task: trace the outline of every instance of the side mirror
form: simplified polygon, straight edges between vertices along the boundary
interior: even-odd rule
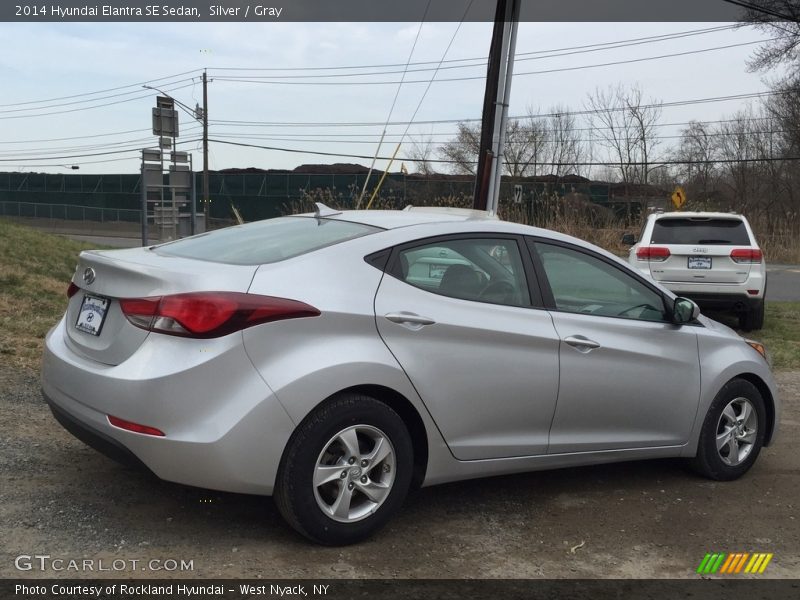
[[[635,236],[631,233],[626,233],[622,235],[621,243],[627,246],[631,246],[635,245],[636,241]]]
[[[699,306],[691,300],[686,298],[677,297],[674,302],[672,312],[672,322],[679,325],[691,322],[697,319],[700,314]]]

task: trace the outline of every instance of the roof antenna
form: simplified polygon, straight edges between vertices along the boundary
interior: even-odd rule
[[[314,213],[314,217],[318,219],[324,218],[337,215],[342,214],[342,211],[333,209],[320,202],[315,202],[316,209]]]

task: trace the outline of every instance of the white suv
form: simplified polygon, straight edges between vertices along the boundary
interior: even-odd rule
[[[623,237],[623,242],[632,244],[629,255],[629,263],[678,295],[690,298],[703,308],[734,311],[738,315],[740,329],[747,331],[762,329],[764,318],[764,300],[766,288],[766,268],[762,254],[749,223],[744,216],[731,213],[693,212],[650,213],[637,242],[630,233]]]

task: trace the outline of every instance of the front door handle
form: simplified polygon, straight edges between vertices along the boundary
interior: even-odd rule
[[[433,319],[409,312],[402,311],[395,313],[389,313],[383,316],[388,320],[403,325],[416,325],[418,326],[431,325],[435,323]]]
[[[565,338],[563,341],[567,344],[582,352],[587,352],[602,346],[597,342],[580,335],[573,335]]]

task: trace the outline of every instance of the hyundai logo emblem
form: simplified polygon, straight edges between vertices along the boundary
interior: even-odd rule
[[[83,277],[83,281],[88,285],[92,284],[95,280],[96,274],[93,268],[88,267],[84,270]]]

